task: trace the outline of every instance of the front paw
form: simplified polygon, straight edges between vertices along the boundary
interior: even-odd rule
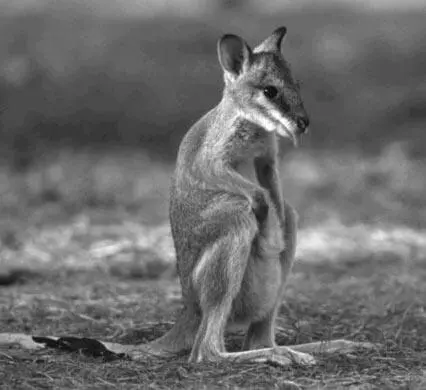
[[[269,210],[269,206],[266,195],[262,192],[258,191],[253,198],[252,209],[258,223],[259,224],[263,224],[267,218]]]

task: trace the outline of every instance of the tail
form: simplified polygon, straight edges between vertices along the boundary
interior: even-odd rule
[[[189,352],[192,348],[194,341],[200,322],[200,316],[196,313],[194,309],[185,307],[180,313],[173,327],[161,337],[141,346],[140,345],[141,353],[145,351],[150,354],[157,355],[171,355]]]

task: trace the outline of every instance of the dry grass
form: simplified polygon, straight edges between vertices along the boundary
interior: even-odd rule
[[[294,366],[286,369],[265,365],[189,365],[184,357],[167,360],[150,359],[139,363],[123,361],[105,362],[91,358],[48,351],[30,352],[17,349],[0,349],[0,382],[4,388],[155,388],[195,388],[252,387],[279,388],[284,379],[292,379],[307,388],[339,388],[343,386],[367,386],[395,389],[403,388],[418,389],[425,385],[426,359],[424,284],[426,279],[424,231],[419,229],[425,210],[418,196],[426,187],[423,161],[409,159],[401,147],[395,144],[376,157],[362,159],[356,154],[297,154],[287,156],[284,166],[284,190],[303,216],[298,253],[300,261],[290,282],[286,303],[282,308],[277,339],[282,344],[344,337],[381,343],[382,347],[375,351],[360,351],[349,356],[337,355],[319,356],[319,365],[308,368]],[[120,155],[68,154],[63,152],[21,174],[3,168],[2,181],[8,189],[3,194],[3,221],[1,226],[0,281],[9,280],[10,286],[1,287],[0,308],[0,332],[20,332],[45,335],[76,335],[126,343],[140,343],[160,335],[168,328],[179,305],[179,288],[174,276],[173,251],[168,226],[163,224],[167,211],[167,189],[171,167],[136,154]],[[241,335],[235,334],[228,339],[230,349],[239,349]]]
[[[281,343],[294,343],[345,337],[356,340],[376,342],[382,345],[378,350],[357,352],[347,356],[336,354],[319,356],[319,365],[310,368],[295,366],[285,369],[268,365],[244,364],[188,364],[184,356],[166,360],[150,358],[142,362],[115,361],[107,363],[91,358],[45,350],[34,352],[10,349],[0,349],[0,378],[3,388],[136,388],[140,386],[157,389],[174,388],[214,388],[235,387],[278,388],[284,379],[291,379],[308,388],[338,388],[351,385],[396,389],[402,388],[419,389],[426,384],[424,374],[426,370],[426,339],[424,329],[426,325],[426,313],[424,304],[426,269],[422,261],[405,263],[400,261],[381,262],[359,261],[345,266],[341,264],[298,265],[288,287],[287,297],[281,312],[277,340]],[[37,279],[3,289],[0,304],[0,330],[35,334],[78,335],[125,343],[140,343],[157,337],[170,327],[175,312],[179,307],[179,301],[169,297],[178,289],[176,281],[143,281],[139,279],[113,276],[107,271],[98,269],[79,271],[68,270],[43,272]],[[229,349],[238,349],[242,340],[241,334],[232,334],[227,341]]]
[[[380,343],[381,347],[373,351],[360,351],[347,356],[337,354],[318,356],[319,364],[310,368],[295,366],[284,369],[268,365],[244,364],[187,364],[185,355],[167,360],[150,358],[141,362],[118,361],[105,363],[98,359],[46,350],[32,352],[14,348],[0,348],[0,382],[4,388],[82,388],[213,388],[240,387],[279,388],[284,380],[292,379],[306,388],[340,388],[344,386],[359,386],[363,388],[418,389],[425,385],[426,356],[425,257],[412,240],[412,256],[387,253],[377,256],[378,248],[362,252],[362,256],[356,251],[342,259],[308,258],[307,245],[312,239],[308,228],[301,231],[301,258],[290,281],[285,302],[282,306],[277,337],[278,343],[287,344],[346,337],[350,339]],[[169,328],[180,305],[178,284],[170,271],[170,239],[167,235],[167,227],[150,228],[140,225],[128,214],[96,211],[86,213],[70,221],[52,222],[32,227],[21,237],[20,248],[3,248],[1,262],[13,267],[19,259],[21,267],[32,268],[32,273],[23,274],[7,287],[1,287],[0,306],[0,332],[20,332],[37,335],[77,335],[124,343],[141,343],[159,336]],[[228,339],[228,347],[233,350],[241,346],[242,334],[232,334]],[[350,229],[339,234],[349,233],[356,240],[356,232]],[[316,229],[317,233],[328,232],[325,225]],[[157,281],[151,279],[160,275],[164,277]],[[132,244],[122,245],[124,238]],[[334,241],[331,236],[324,241]]]

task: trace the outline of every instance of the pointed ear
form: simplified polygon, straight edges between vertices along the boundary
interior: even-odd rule
[[[284,26],[277,28],[274,32],[259,45],[255,48],[254,52],[258,53],[259,52],[280,52],[281,50],[281,46],[283,39],[285,36],[287,32],[287,28]]]
[[[218,41],[217,48],[219,61],[225,73],[229,73],[234,78],[247,69],[251,62],[252,51],[245,41],[241,37],[234,35],[226,34]]]

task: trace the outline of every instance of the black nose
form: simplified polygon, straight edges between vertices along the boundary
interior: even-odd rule
[[[302,133],[304,133],[308,127],[310,122],[308,117],[305,116],[297,118],[297,125],[299,129],[300,129]]]

